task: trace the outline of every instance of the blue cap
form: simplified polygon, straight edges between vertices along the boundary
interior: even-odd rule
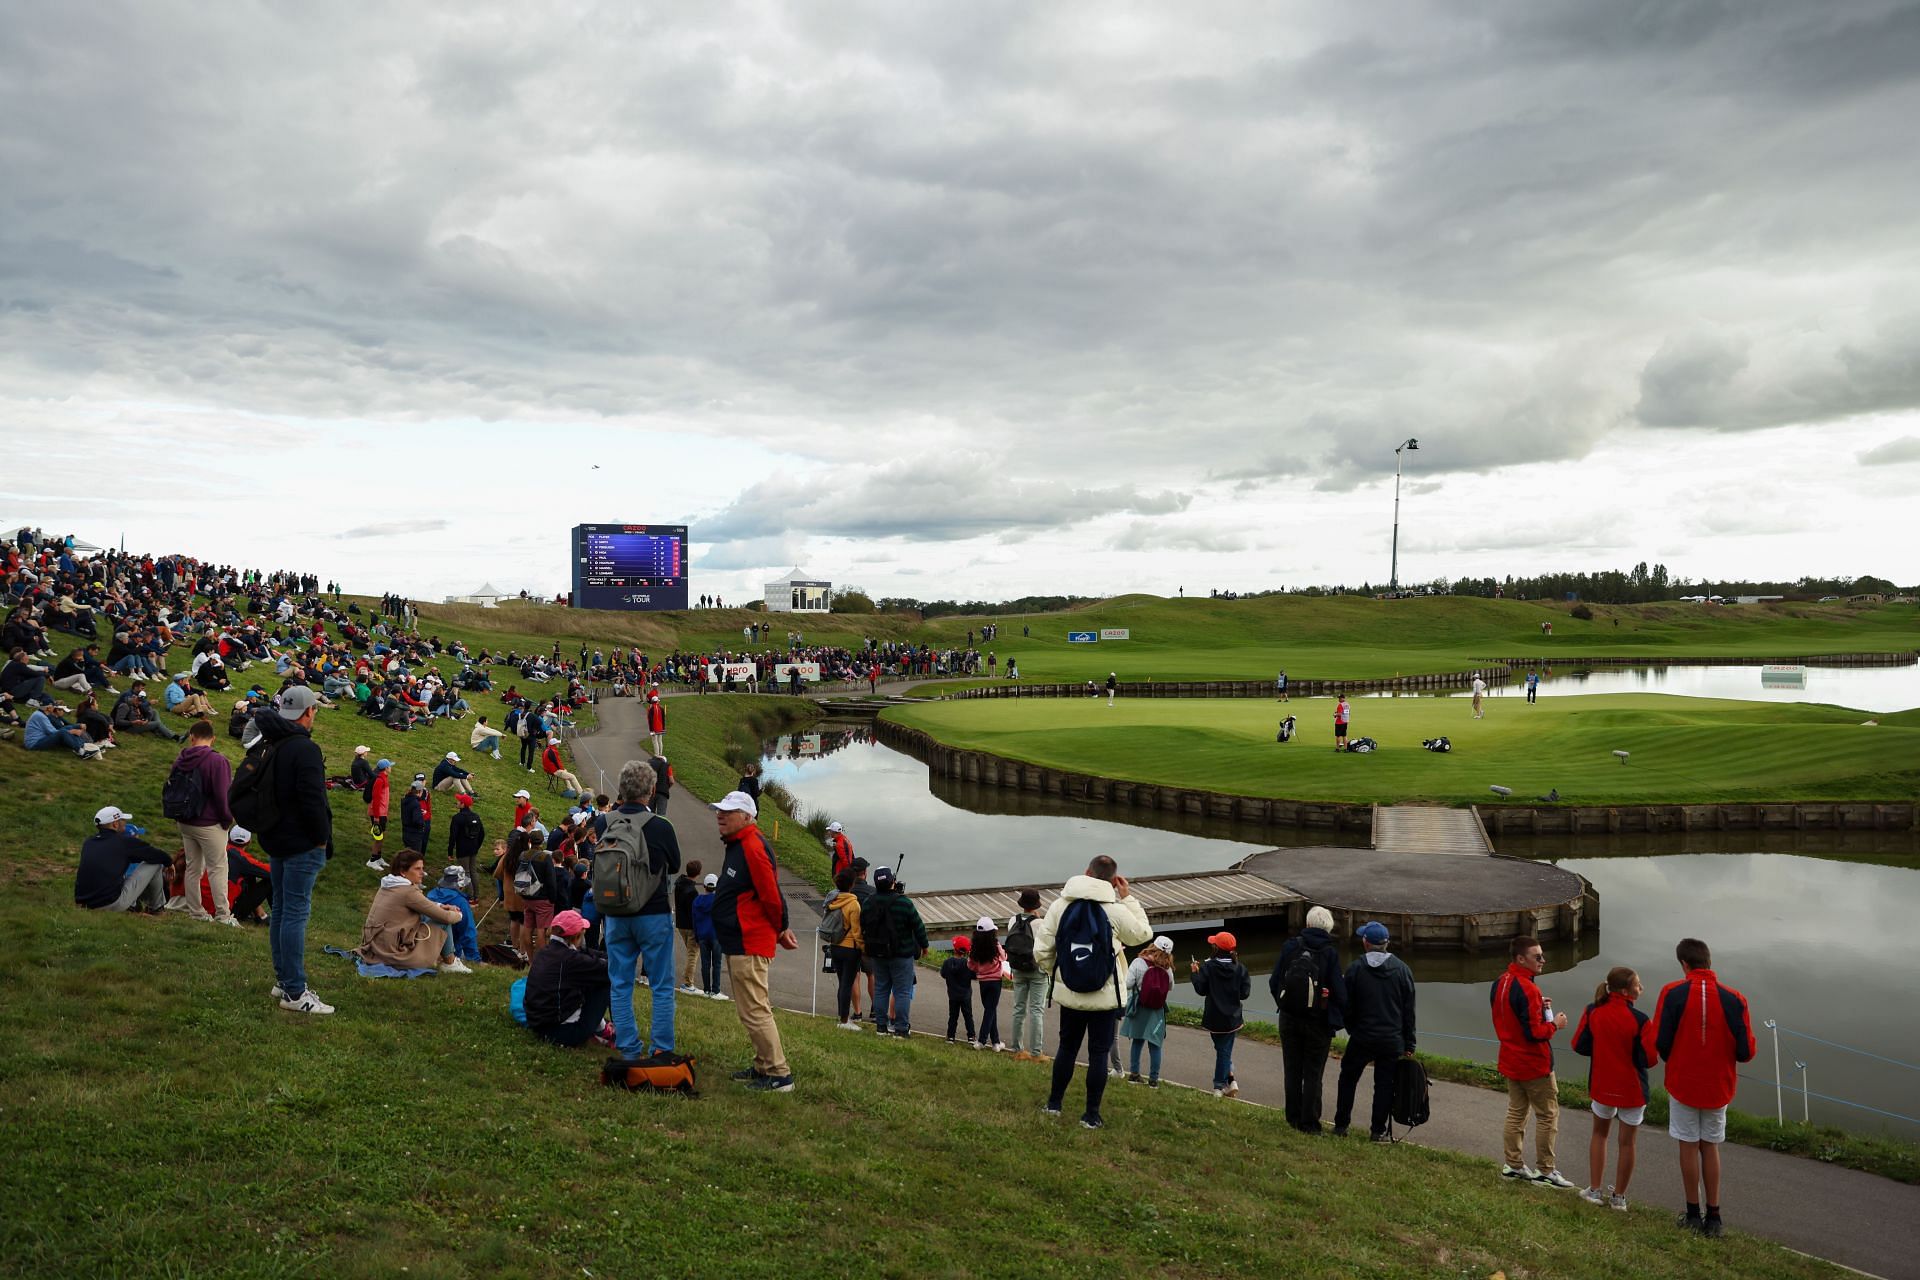
[[[1356,935],[1364,941],[1376,945],[1386,944],[1390,939],[1389,931],[1384,925],[1376,921],[1369,921],[1356,930]]]
[[[376,770],[385,770],[390,768],[392,764],[391,760],[383,758],[378,761],[375,766]]]

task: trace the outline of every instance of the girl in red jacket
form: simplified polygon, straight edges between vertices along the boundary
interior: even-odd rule
[[[1589,1185],[1581,1194],[1586,1201],[1624,1211],[1628,1206],[1626,1191],[1634,1170],[1637,1134],[1644,1117],[1648,1094],[1647,1070],[1658,1060],[1653,1023],[1632,1004],[1642,994],[1643,986],[1635,970],[1619,966],[1612,968],[1583,1013],[1573,1041],[1573,1051],[1591,1059],[1588,1085],[1593,1120],[1589,1152]],[[1616,1180],[1610,1189],[1603,1188],[1608,1136],[1615,1118],[1620,1122]]]

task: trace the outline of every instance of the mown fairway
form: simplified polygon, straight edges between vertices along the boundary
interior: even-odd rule
[[[1122,699],[1111,709],[1103,699],[974,700],[920,705],[888,711],[887,718],[927,731],[943,742],[1044,765],[1119,778],[1261,796],[1348,802],[1426,800],[1453,803],[1499,803],[1489,784],[1510,786],[1518,803],[1556,789],[1569,804],[1822,800],[1911,800],[1920,786],[1920,711],[1878,716],[1879,726],[1864,727],[1865,713],[1820,705],[1779,705],[1642,695],[1550,698],[1529,706],[1517,693],[1487,700],[1486,718],[1475,721],[1464,698],[1370,698],[1353,700],[1351,735],[1374,737],[1381,749],[1371,755],[1334,753],[1331,744],[1333,699],[1255,700]],[[1276,723],[1286,711],[1299,717],[1299,735],[1287,745],[1275,742]],[[1454,745],[1449,755],[1422,750],[1422,740],[1444,734]],[[1618,748],[1632,753],[1625,766],[1611,753]]]

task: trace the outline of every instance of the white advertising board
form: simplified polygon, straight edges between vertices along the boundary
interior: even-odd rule
[[[1099,633],[1100,641],[1126,640],[1130,639],[1130,630],[1123,628],[1103,628]]]
[[[709,683],[723,683],[729,676],[737,682],[745,682],[755,677],[756,667],[751,663],[721,663],[709,665]]]
[[[808,663],[778,663],[774,665],[774,676],[779,683],[786,683],[790,678],[790,673],[797,669],[803,681],[818,682],[821,678],[819,663],[806,662]]]

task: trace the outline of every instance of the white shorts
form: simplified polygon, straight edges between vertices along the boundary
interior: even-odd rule
[[[1626,1108],[1619,1108],[1600,1102],[1591,1102],[1591,1111],[1594,1117],[1603,1120],[1611,1120],[1617,1117],[1624,1125],[1638,1127],[1643,1123],[1645,1114],[1645,1105]]]
[[[1718,1144],[1725,1142],[1727,1108],[1700,1109],[1675,1101],[1670,1101],[1669,1135],[1679,1142],[1703,1142]]]

